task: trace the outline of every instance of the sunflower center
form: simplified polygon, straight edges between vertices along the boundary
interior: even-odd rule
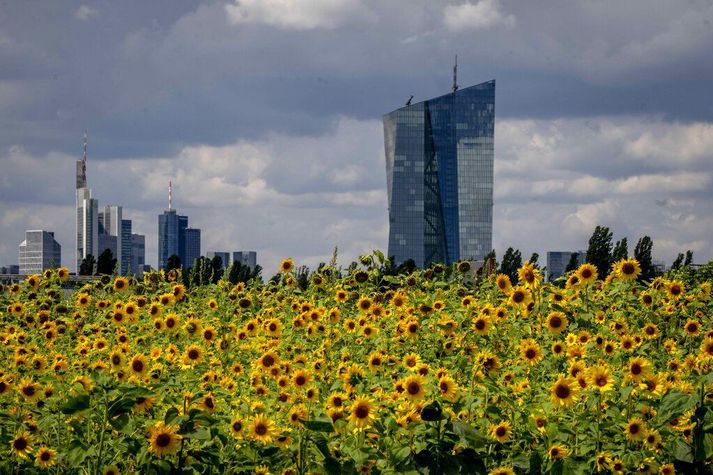
[[[138,360],[133,362],[132,363],[132,368],[135,372],[139,372],[143,371],[144,367],[144,365],[142,361]]]
[[[526,359],[533,359],[535,358],[537,354],[535,350],[531,348],[525,352]]]
[[[550,326],[554,328],[558,328],[562,325],[562,321],[560,317],[556,316],[555,316],[550,319]]]
[[[272,366],[275,362],[274,358],[270,355],[265,355],[263,358],[263,366],[268,367]]]
[[[483,330],[485,327],[485,322],[481,319],[479,320],[477,320],[475,326],[477,330]]]
[[[51,458],[51,453],[47,451],[43,451],[40,455],[40,459],[45,462],[50,460]]]
[[[640,429],[638,424],[631,424],[629,428],[629,432],[633,435],[638,434]]]
[[[267,426],[262,423],[260,423],[255,426],[255,433],[260,436],[267,434],[268,430]]]
[[[634,363],[631,367],[631,373],[635,375],[638,375],[642,373],[642,367],[638,363]]]
[[[407,390],[409,394],[414,395],[418,394],[420,391],[420,385],[416,382],[412,382],[407,385]]]
[[[166,433],[160,433],[156,438],[156,445],[159,447],[163,448],[169,446],[172,440],[172,438],[170,434]]]
[[[21,437],[13,441],[13,448],[17,451],[21,451],[25,450],[28,446],[28,441],[24,438]]]
[[[556,396],[560,399],[565,399],[569,397],[571,393],[571,392],[570,388],[566,385],[564,384],[560,384],[556,386],[555,391]]]
[[[367,406],[363,405],[359,405],[354,412],[355,412],[355,416],[360,419],[364,419],[368,417],[369,415],[369,409]]]
[[[606,376],[602,375],[601,375],[597,377],[595,382],[597,386],[602,387],[606,386],[607,382],[608,384],[608,379]]]
[[[633,264],[629,263],[627,263],[622,266],[622,270],[623,274],[628,275],[630,275],[634,273],[635,272],[635,268]]]
[[[501,437],[505,436],[507,431],[505,427],[501,426],[500,426],[498,427],[497,427],[495,432],[496,436]]]

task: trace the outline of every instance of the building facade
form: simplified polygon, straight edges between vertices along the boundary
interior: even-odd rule
[[[87,188],[81,188],[76,190],[76,207],[77,211],[76,220],[76,267],[78,270],[83,259],[90,255],[97,258],[99,253],[99,245],[98,238],[99,234],[98,217],[98,200],[91,198],[91,190]]]
[[[257,264],[257,255],[255,251],[238,251],[233,253],[233,262],[239,262],[243,265],[248,266],[252,270],[254,270]]]
[[[423,267],[438,262],[449,264],[459,260],[481,261],[492,248],[492,235],[495,81],[493,80],[401,108],[383,116],[389,212],[389,230],[388,253],[398,264],[412,258],[418,267]]]
[[[231,265],[230,258],[230,252],[214,251],[210,251],[206,253],[206,257],[211,260],[215,257],[221,257],[222,267],[226,268]]]
[[[577,264],[578,266],[585,262],[586,255],[586,251],[548,251],[546,258],[546,268],[545,277],[548,282],[553,281],[560,277],[564,276],[566,268],[573,254],[575,254],[577,259]]]
[[[46,269],[61,267],[61,246],[54,238],[54,233],[41,230],[29,230],[25,232],[25,239],[19,244],[19,273],[23,275],[41,273]]]
[[[181,259],[184,268],[192,267],[195,260],[201,256],[201,230],[194,228],[185,228],[184,233],[184,255]]]
[[[144,272],[145,266],[145,236],[138,234],[131,234],[131,260],[130,264],[131,272],[139,277]]]
[[[7,274],[11,275],[15,274],[19,274],[19,265],[15,264],[4,264],[6,265],[0,266],[0,274]]]

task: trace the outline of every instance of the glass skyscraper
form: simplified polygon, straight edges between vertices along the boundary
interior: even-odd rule
[[[458,260],[482,260],[492,247],[493,171],[494,149],[494,115],[495,81],[491,80],[432,99],[403,107],[383,116],[390,228],[389,232],[388,253],[398,264],[412,258],[420,268],[437,262],[449,264]]]

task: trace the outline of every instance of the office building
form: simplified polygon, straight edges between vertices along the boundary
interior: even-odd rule
[[[252,270],[254,270],[257,264],[256,259],[256,251],[238,251],[233,253],[233,262],[240,262],[242,265],[247,266]]]
[[[98,236],[99,232],[98,223],[98,201],[92,198],[91,191],[88,187],[86,172],[87,154],[87,134],[85,130],[84,139],[84,151],[82,159],[76,161],[76,174],[75,178],[76,198],[76,270],[80,267],[82,260],[91,254],[96,258],[98,255]]]
[[[185,268],[190,267],[195,259],[200,256],[200,229],[188,228],[188,217],[177,214],[176,210],[172,206],[172,186],[169,182],[169,208],[162,213],[158,218],[158,265],[159,269],[166,269],[168,265],[168,259],[173,255],[179,256],[181,265]]]
[[[207,258],[212,260],[216,256],[221,258],[222,266],[223,268],[227,268],[231,265],[230,258],[230,253],[228,252],[215,251],[211,251],[206,253]]]
[[[586,251],[577,251],[573,252],[569,251],[548,251],[546,258],[546,281],[550,282],[555,280],[558,278],[563,276],[573,254],[577,255],[577,266],[578,266],[585,262],[586,255]]]
[[[117,236],[109,235],[111,234],[100,233],[98,236],[98,252],[96,258],[98,261],[99,256],[107,250],[111,251],[113,257],[116,258],[117,254],[118,240]],[[117,260],[118,263],[118,257]]]
[[[0,274],[4,274],[13,275],[19,274],[19,265],[13,264],[6,264],[2,266],[0,266]]]
[[[98,219],[100,243],[107,243],[112,240],[102,238],[102,234],[116,237],[116,244],[112,251],[114,257],[119,265],[118,270],[120,275],[126,275],[129,269],[131,263],[132,237],[132,221],[123,219],[123,210],[121,206],[106,205],[99,213]],[[100,254],[107,247],[103,247],[98,250]]]
[[[492,247],[494,132],[495,80],[458,90],[454,76],[454,84],[452,93],[400,108],[383,116],[389,213],[389,228],[388,253],[398,264],[412,258],[419,268],[437,262],[449,264],[459,260],[482,261]]]
[[[54,238],[54,233],[41,230],[29,230],[25,232],[25,239],[19,244],[19,273],[23,275],[40,273],[47,269],[61,267],[61,246]]]
[[[182,258],[183,266],[185,268],[192,267],[195,260],[201,256],[201,233],[200,229],[192,228],[186,228],[184,231],[184,258]]]
[[[129,271],[131,265],[133,244],[132,243],[132,220],[122,219],[121,223],[120,244],[118,242],[118,247],[120,247],[120,256],[117,258],[119,263],[121,275],[126,275]]]
[[[134,275],[141,276],[145,269],[145,236],[138,234],[131,234],[131,255],[130,270]]]

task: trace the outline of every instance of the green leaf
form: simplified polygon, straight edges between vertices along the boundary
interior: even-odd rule
[[[90,405],[90,396],[87,394],[81,394],[79,395],[70,397],[64,404],[60,405],[60,410],[63,414],[68,415],[74,414],[81,411],[88,409]]]
[[[443,415],[441,405],[436,401],[435,401],[424,407],[421,411],[421,419],[425,421],[437,421],[443,419]]]
[[[411,448],[408,446],[403,446],[392,451],[393,457],[396,463],[400,463],[410,457],[411,453]]]
[[[677,391],[671,391],[662,398],[661,403],[658,409],[657,419],[663,424],[682,414],[696,405],[696,397]]]
[[[179,413],[178,409],[174,407],[170,407],[167,411],[164,418],[164,423],[167,425],[171,423],[176,417],[178,417]]]
[[[334,427],[332,423],[331,419],[316,419],[310,420],[305,422],[304,424],[307,429],[318,432],[334,432]]]
[[[677,439],[675,444],[673,453],[675,458],[678,460],[690,463],[694,463],[694,459],[693,452],[691,446],[686,443],[681,439]]]

